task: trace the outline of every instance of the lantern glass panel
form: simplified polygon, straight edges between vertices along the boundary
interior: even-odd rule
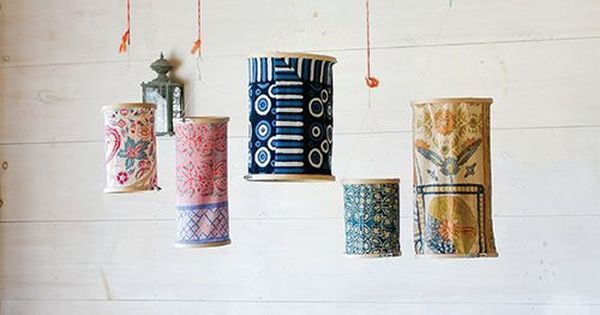
[[[169,127],[166,121],[167,115],[167,101],[163,95],[159,91],[159,87],[145,86],[143,93],[144,93],[143,100],[144,102],[151,103],[155,104],[157,108],[156,111],[155,129],[155,133],[161,135],[169,133],[168,127]]]

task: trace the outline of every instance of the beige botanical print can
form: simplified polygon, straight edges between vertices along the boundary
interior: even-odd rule
[[[435,255],[445,257],[472,257],[497,256],[493,234],[491,211],[491,175],[489,131],[490,127],[490,106],[493,99],[483,98],[451,98],[412,102],[413,112],[413,161],[415,204],[414,213],[414,231],[415,251],[417,255]]]

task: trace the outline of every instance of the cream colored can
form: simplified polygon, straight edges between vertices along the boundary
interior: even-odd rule
[[[413,112],[413,151],[415,207],[414,212],[414,226],[415,250],[417,255],[433,255],[441,257],[472,257],[497,256],[493,233],[491,203],[490,123],[490,106],[493,99],[485,98],[447,98],[412,102]]]
[[[157,188],[156,151],[156,140],[154,132],[154,114],[156,106],[152,104],[142,103],[125,103],[103,107],[106,157],[106,188],[103,190],[107,193],[121,193],[153,190]]]

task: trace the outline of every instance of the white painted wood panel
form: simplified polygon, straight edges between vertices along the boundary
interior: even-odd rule
[[[453,0],[417,1],[372,0],[373,68],[382,85],[371,93],[372,107],[368,112],[368,92],[364,85],[364,1],[299,0],[205,1],[202,82],[198,81],[197,60],[188,52],[195,36],[195,1],[133,1],[133,43],[127,55],[116,54],[124,23],[124,0],[92,1],[60,0],[0,0],[0,163],[7,160],[9,167],[0,174],[0,314],[425,314],[600,314],[600,248],[597,243],[600,226],[600,108],[597,101],[600,97],[600,4],[597,0],[495,1]],[[401,176],[402,242],[404,256],[397,259],[357,260],[344,257],[341,184],[256,184],[241,180],[246,171],[246,54],[259,50],[311,51],[337,55],[339,63],[335,68],[335,142],[334,171],[338,178],[366,176]],[[148,65],[161,50],[176,60],[178,77],[185,81],[189,114],[230,115],[229,160],[232,246],[202,251],[173,249],[174,209],[173,139],[159,139],[159,175],[162,192],[115,196],[104,195],[103,145],[100,106],[139,99],[139,82],[153,78]],[[414,259],[412,247],[412,199],[409,100],[461,95],[493,97],[492,122],[493,212],[499,259],[457,260]]]
[[[376,74],[381,80],[381,87],[373,91],[371,114],[367,116],[368,104],[368,92],[364,82],[364,53],[359,51],[337,53],[339,64],[335,66],[334,98],[335,128],[337,133],[389,131],[408,131],[410,127],[410,100],[444,96],[494,96],[492,128],[523,128],[567,126],[600,126],[600,110],[595,100],[600,99],[600,90],[595,79],[600,68],[597,57],[600,53],[600,39],[535,43],[492,44],[480,46],[401,49],[390,49],[375,51],[373,64]],[[0,143],[85,141],[102,139],[102,119],[99,108],[107,104],[140,100],[140,82],[153,78],[147,61],[123,64],[72,65],[0,69],[0,79],[4,86],[0,99]],[[203,68],[203,82],[198,84],[196,64],[188,58],[177,73],[186,80],[186,96],[190,114],[226,115],[231,117],[230,130],[233,136],[247,135],[247,63],[242,57],[206,58]]]
[[[235,315],[239,314],[252,315],[292,315],[309,314],[332,315],[342,314],[351,315],[376,315],[404,313],[409,314],[438,314],[461,315],[498,314],[551,315],[577,314],[582,315],[594,315],[600,312],[600,305],[576,305],[570,304],[562,305],[516,304],[481,304],[473,305],[468,303],[462,304],[457,303],[443,304],[411,303],[362,303],[358,302],[338,303],[318,302],[314,303],[278,302],[186,302],[179,301],[171,302],[136,301],[5,301],[0,304],[0,315],[41,315],[54,314],[69,315],[73,314],[100,315],[110,314],[149,315],[192,314],[205,315]]]
[[[559,303],[596,304],[600,302],[598,286],[600,275],[596,270],[600,247],[596,246],[600,217],[549,217],[515,218],[502,217],[495,220],[499,258],[466,260],[415,259],[412,253],[411,220],[402,220],[401,237],[404,256],[396,259],[351,259],[343,256],[343,223],[342,219],[270,220],[232,220],[232,246],[202,250],[181,250],[173,247],[173,224],[169,222],[4,223],[0,224],[3,248],[0,295],[4,299],[63,299],[245,301],[313,301],[385,303]]]
[[[0,170],[0,196],[5,203],[0,209],[1,219],[5,221],[49,220],[86,220],[172,218],[174,214],[174,142],[170,140],[160,140],[158,149],[159,185],[163,187],[163,191],[124,195],[108,195],[101,193],[105,182],[103,143],[81,143],[1,146],[0,161],[8,161],[9,167],[6,171]],[[493,209],[495,216],[584,215],[600,216],[600,196],[595,193],[600,184],[598,157],[600,156],[600,127],[574,129],[497,130],[492,133]],[[235,218],[323,218],[340,217],[342,209],[341,188],[340,183],[283,184],[249,183],[242,179],[246,172],[246,138],[233,138],[229,145],[229,174],[231,215]],[[339,135],[334,138],[334,174],[340,179],[347,177],[399,176],[402,180],[401,191],[402,216],[408,218],[412,212],[412,182],[411,133],[368,135]],[[565,183],[577,183],[572,188]]]
[[[196,36],[195,1],[172,2],[156,0],[134,1],[132,5],[132,45],[129,53],[122,57],[116,53],[125,24],[125,2],[121,0],[98,1],[46,0],[43,4],[34,0],[4,0],[0,16],[0,25],[4,34],[0,43],[0,55],[9,55],[10,61],[0,63],[4,66],[140,60],[148,60],[161,50],[186,56]],[[448,0],[422,1],[387,1],[372,2],[373,22],[373,44],[377,47],[406,47],[430,45],[532,40],[536,41],[578,37],[600,37],[600,7],[596,0],[561,0],[527,1],[520,0],[484,1],[463,0],[455,2],[451,9]],[[276,0],[237,1],[232,0],[204,1],[204,50],[207,55],[242,55],[258,50],[322,50],[357,49],[364,47],[364,1]]]

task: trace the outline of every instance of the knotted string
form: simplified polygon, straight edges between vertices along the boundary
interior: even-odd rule
[[[201,11],[201,0],[197,0],[197,38],[193,45],[191,49],[191,53],[194,54],[198,53],[199,57],[201,54],[201,46],[202,42],[201,37],[201,16],[202,18]]]
[[[395,156],[391,151],[392,145],[388,145],[384,132],[382,132],[376,116],[373,110],[372,101],[372,89],[378,87],[380,81],[371,74],[371,51],[370,28],[370,6],[369,0],[366,0],[366,18],[367,56],[367,75],[364,77],[368,88],[369,86],[366,112],[362,116],[363,118],[358,128],[359,132],[363,130],[366,126],[368,129],[364,135],[370,137],[374,136],[382,139],[384,154],[376,154],[380,152],[373,152],[374,159],[377,159],[378,157],[387,158]],[[352,169],[354,162],[354,157],[360,154],[351,154],[346,168],[343,173],[345,173]],[[354,149],[352,153],[356,153]]]
[[[367,74],[365,78],[366,83],[369,88],[376,88],[379,84],[379,80],[371,75],[371,52],[370,29],[370,13],[369,0],[366,0],[366,27],[367,49]]]
[[[127,0],[126,15],[127,24],[127,28],[125,32],[123,34],[121,38],[121,42],[119,48],[119,53],[125,53],[127,49],[127,46],[130,45],[130,38],[131,40],[130,31],[131,26],[130,19],[131,4],[130,1],[132,0]]]

